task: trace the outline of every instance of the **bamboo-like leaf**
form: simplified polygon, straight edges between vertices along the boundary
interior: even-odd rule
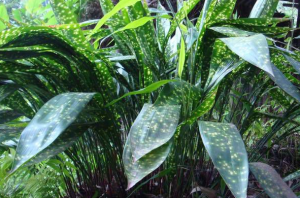
[[[300,176],[300,170],[298,170],[293,173],[289,175],[284,178],[284,181],[288,181],[299,178]]]
[[[291,57],[286,55],[284,55],[284,56],[296,71],[300,74],[300,62],[297,61]]]
[[[251,172],[252,172],[259,183],[265,191],[270,197],[271,198],[298,198],[282,179],[278,173],[270,166],[266,164],[258,162],[255,163],[251,163],[249,164]]]
[[[219,172],[233,194],[237,198],[246,198],[247,194],[247,190],[248,178],[249,171],[247,153],[242,139],[239,132],[233,124],[221,123],[199,121],[198,124],[203,143],[213,162],[215,166]]]
[[[185,60],[185,42],[183,38],[181,36],[181,44],[179,57],[178,68],[178,75],[181,79],[182,76],[182,73],[184,68]]]
[[[88,37],[89,37],[102,27],[107,20],[118,12],[122,9],[126,7],[131,6],[138,2],[139,1],[141,0],[127,0],[125,1],[121,1],[110,11],[103,16],[99,21],[96,26],[93,30],[89,35]]]
[[[195,108],[192,112],[190,117],[187,119],[187,123],[189,124],[193,124],[197,119],[207,113],[213,106],[215,102],[215,98],[217,93],[217,87],[212,90],[211,91],[199,106]]]
[[[136,162],[145,155],[149,153],[159,147],[167,143],[173,136],[175,132],[179,118],[180,110],[180,105],[166,105],[160,106],[148,104],[144,104],[142,109],[135,121],[130,130],[130,142],[133,161]]]
[[[242,37],[254,35],[255,33],[243,30],[233,27],[211,27],[210,29],[225,35],[231,37]]]
[[[176,13],[175,17],[171,24],[170,28],[165,40],[163,47],[163,49],[165,48],[167,44],[169,39],[176,29],[177,25],[178,24],[183,20],[196,5],[200,0],[190,0],[186,2],[184,2],[184,3],[180,10]]]
[[[61,136],[67,127],[74,122],[79,114],[93,97],[94,93],[66,93],[57,96],[53,98],[44,105],[37,113],[22,133],[17,147],[15,159],[12,169],[14,171],[45,149],[50,145],[60,136]]]
[[[7,10],[4,4],[1,3],[0,6],[0,31],[4,30],[6,27],[6,26],[5,22],[9,22],[9,17],[7,11]]]
[[[254,6],[251,11],[249,18],[272,18],[276,10],[279,0],[257,0]]]
[[[121,97],[115,100],[114,100],[105,106],[109,106],[113,104],[114,104],[123,98],[131,95],[146,94],[152,92],[156,90],[162,86],[170,82],[173,82],[177,80],[161,80],[163,81],[159,81],[152,84],[148,86],[147,87],[137,91],[130,92],[125,94]]]

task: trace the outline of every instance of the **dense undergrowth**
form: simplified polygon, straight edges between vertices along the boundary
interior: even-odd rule
[[[107,0],[100,0],[102,18],[95,20],[82,20],[87,12],[86,5],[94,5],[89,1],[65,0],[29,0],[24,2],[6,1],[0,5],[0,93],[0,197],[83,197],[87,198],[108,197],[173,197],[242,198],[251,197],[296,198],[300,193],[299,129],[300,97],[299,86],[300,52],[294,44],[298,37],[296,7],[288,7],[279,0],[257,0],[248,17],[240,17],[235,0],[199,0],[154,2],[146,2],[138,0],[125,0],[118,2]],[[286,16],[279,18],[273,16],[281,11]]]

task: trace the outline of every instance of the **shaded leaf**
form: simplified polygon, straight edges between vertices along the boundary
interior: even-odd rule
[[[239,132],[233,124],[222,123],[210,122],[199,121],[198,124],[203,143],[213,162],[215,166],[219,172],[233,194],[237,198],[246,198],[247,194],[248,176],[249,172],[248,163],[247,153],[242,139]]]
[[[295,198],[297,197],[293,192],[282,179],[278,173],[270,166],[266,164],[258,162],[254,162],[256,163],[250,163],[249,165],[251,172],[252,172],[259,183],[265,191],[270,197],[271,198]]]
[[[25,163],[45,149],[55,141],[65,130],[68,126],[74,122],[79,114],[86,105],[91,99],[95,93],[66,93],[57,96],[53,98],[44,105],[37,113],[22,133],[17,147],[16,154],[12,170],[13,171],[17,170],[19,167]]]

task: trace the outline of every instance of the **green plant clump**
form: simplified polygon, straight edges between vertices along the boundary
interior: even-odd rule
[[[154,7],[142,0],[99,0],[103,18],[80,22],[86,6],[99,1],[77,0],[29,0],[23,1],[5,0],[0,7],[0,197],[32,198],[63,197],[77,198],[124,197],[172,197],[243,198],[250,197],[297,198],[300,194],[299,130],[300,126],[300,51],[292,44],[297,38],[297,15],[284,10],[297,10],[284,7],[284,2],[277,0],[257,0],[248,18],[242,18],[236,6],[237,0],[195,0],[177,1],[177,8],[168,0],[164,2],[165,7],[158,1]],[[279,11],[288,15],[283,18],[273,17]]]

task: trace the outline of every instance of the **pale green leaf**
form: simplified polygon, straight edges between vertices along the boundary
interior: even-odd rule
[[[185,42],[183,38],[181,36],[181,44],[179,56],[178,69],[178,75],[181,79],[182,76],[182,73],[184,68],[185,58]]]

